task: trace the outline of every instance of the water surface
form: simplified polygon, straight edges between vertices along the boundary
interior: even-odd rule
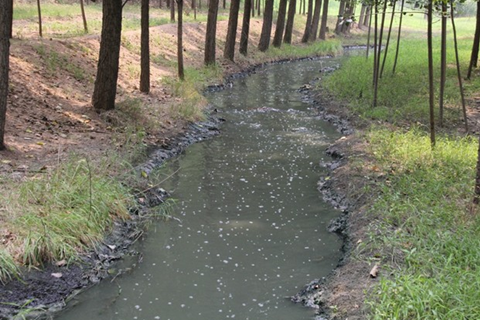
[[[166,175],[176,173],[163,185],[178,202],[171,213],[181,220],[157,223],[149,229],[146,239],[139,244],[138,250],[143,253],[143,261],[130,274],[119,277],[112,282],[107,280],[76,298],[77,305],[59,315],[57,319],[176,320],[252,319],[289,320],[312,319],[314,311],[294,304],[287,299],[313,279],[328,275],[336,265],[340,256],[341,239],[327,232],[327,225],[338,213],[323,201],[315,186],[323,170],[319,164],[325,158],[324,151],[339,135],[330,125],[318,119],[316,110],[303,100],[298,89],[320,75],[319,70],[336,61],[324,59],[268,66],[248,77],[234,81],[233,87],[221,92],[208,94],[208,99],[217,108],[219,115],[227,120],[219,137],[189,147],[183,155],[169,162],[164,170]]]

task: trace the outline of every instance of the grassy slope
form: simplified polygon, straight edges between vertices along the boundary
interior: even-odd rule
[[[369,165],[372,178],[381,177],[374,186],[364,190],[372,199],[367,208],[367,214],[371,222],[367,231],[368,239],[359,244],[352,254],[357,258],[380,263],[382,270],[381,282],[370,291],[367,300],[369,319],[480,319],[478,283],[480,279],[480,250],[478,233],[480,226],[477,208],[472,208],[473,191],[478,142],[475,137],[459,135],[463,127],[461,120],[460,103],[452,45],[449,46],[445,128],[441,128],[435,150],[431,149],[428,134],[428,82],[425,31],[425,22],[421,16],[407,17],[400,52],[399,66],[395,75],[391,75],[392,53],[387,61],[384,77],[380,80],[379,105],[376,109],[371,107],[372,96],[371,83],[372,58],[359,57],[351,59],[326,81],[327,90],[345,101],[349,109],[368,123],[376,123],[381,125],[369,125],[363,137],[368,143],[366,153],[373,163]],[[467,67],[473,35],[474,18],[463,18],[456,21],[460,40],[459,47],[463,73]],[[478,74],[473,79],[465,84],[469,105],[470,125],[476,125],[473,100],[480,85]],[[435,65],[439,64],[439,49],[435,51]],[[438,36],[433,45],[439,48]],[[439,72],[435,77],[438,85]],[[374,254],[365,256],[365,251]]]
[[[201,41],[204,24],[194,22],[186,31],[192,36],[185,36],[186,60],[186,82],[180,82],[175,78],[176,67],[171,33],[175,31],[175,26],[161,25],[168,22],[168,11],[152,9],[152,25],[160,25],[166,29],[153,29],[152,65],[154,74],[153,83],[158,92],[167,92],[167,96],[158,98],[159,103],[147,103],[149,96],[137,96],[135,87],[139,72],[138,67],[131,63],[139,60],[139,7],[126,5],[125,10],[121,69],[119,81],[119,103],[114,114],[109,115],[114,124],[103,124],[111,147],[94,161],[88,154],[72,156],[59,165],[60,159],[54,161],[53,168],[43,168],[24,177],[22,183],[5,176],[0,176],[1,202],[0,282],[17,275],[20,265],[37,266],[47,261],[74,261],[78,253],[96,244],[111,229],[114,219],[128,219],[128,208],[134,205],[131,187],[143,190],[156,182],[150,178],[135,177],[130,164],[142,151],[143,139],[149,132],[164,126],[165,122],[198,120],[206,103],[200,93],[207,84],[220,81],[224,74],[237,71],[250,65],[283,58],[333,54],[340,50],[340,41],[319,42],[306,46],[294,45],[270,50],[265,53],[258,52],[255,45],[258,40],[260,20],[254,19],[248,58],[238,55],[236,64],[220,59],[217,66],[206,68],[201,65]],[[33,70],[45,78],[30,77],[29,82],[40,81],[32,87],[46,87],[52,92],[63,94],[63,85],[55,85],[55,76],[65,79],[76,78],[62,103],[73,103],[73,96],[81,108],[89,102],[88,88],[92,88],[96,53],[98,46],[97,37],[83,36],[82,26],[78,6],[53,4],[43,4],[44,36],[52,40],[36,40],[36,6],[15,4],[14,46],[16,62],[28,71]],[[100,29],[100,6],[90,5],[87,10],[91,35],[97,35]],[[226,24],[219,23],[218,58],[221,54]],[[295,39],[296,43],[303,30],[304,16],[297,16]],[[198,14],[198,21],[205,21],[205,11]],[[122,154],[118,154],[118,144],[122,147]],[[23,132],[30,132],[30,128],[23,128]],[[191,12],[186,21],[193,19]],[[220,12],[223,18],[227,12]],[[41,112],[49,112],[48,107]],[[124,176],[118,172],[128,172]]]

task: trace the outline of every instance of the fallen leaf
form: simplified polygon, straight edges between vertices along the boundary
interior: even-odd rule
[[[53,273],[50,275],[56,278],[60,278],[64,275],[61,273]]]
[[[147,178],[148,178],[148,174],[144,171],[141,172],[142,177]]]
[[[64,258],[63,260],[56,262],[56,266],[57,266],[61,267],[66,265],[67,263],[67,262]]]
[[[376,263],[372,269],[371,269],[370,273],[370,277],[372,278],[376,278],[378,275],[379,269],[379,265],[377,264]]]
[[[107,245],[111,250],[115,250],[116,248],[116,246],[114,245]]]

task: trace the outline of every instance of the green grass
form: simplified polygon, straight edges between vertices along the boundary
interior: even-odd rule
[[[480,239],[478,235],[480,228],[480,221],[477,215],[470,213],[478,143],[473,137],[459,138],[440,137],[434,150],[431,149],[429,137],[420,130],[414,129],[404,132],[374,128],[367,136],[371,146],[371,152],[375,157],[376,163],[385,175],[385,180],[377,185],[381,192],[370,213],[378,217],[382,221],[380,231],[384,236],[382,242],[377,235],[377,247],[382,253],[384,260],[391,260],[392,248],[398,252],[396,259],[400,259],[400,266],[391,266],[391,272],[385,271],[386,275],[372,292],[369,301],[372,319],[480,319],[480,310],[478,303],[480,296],[477,286],[480,276]]]
[[[2,193],[3,208],[13,215],[8,217],[12,231],[18,239],[24,239],[21,243],[13,243],[14,247],[9,248],[23,265],[37,266],[47,261],[74,260],[80,252],[100,241],[111,228],[115,219],[128,219],[128,210],[133,204],[133,199],[129,194],[129,190],[116,180],[109,176],[111,163],[99,163],[91,164],[89,160],[73,158],[58,166],[53,172],[46,172],[41,176],[34,177],[20,184],[13,185]],[[0,263],[1,273],[5,279],[14,273],[8,264]],[[22,214],[16,217],[15,212]]]
[[[83,69],[75,64],[71,62],[68,56],[57,52],[46,47],[46,46],[42,44],[34,47],[37,52],[40,56],[45,64],[46,69],[51,76],[55,76],[58,70],[64,70],[68,72],[76,79],[80,81],[86,77]]]

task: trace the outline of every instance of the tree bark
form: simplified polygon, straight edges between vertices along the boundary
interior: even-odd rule
[[[192,0],[192,8],[194,12],[194,20],[198,19],[197,18],[197,13],[196,0]]]
[[[290,0],[287,17],[287,20],[285,28],[284,40],[283,38],[284,43],[291,44],[293,30],[294,18],[295,20],[296,6],[297,0]]]
[[[473,68],[478,66],[477,65],[478,58],[480,43],[480,1],[477,1],[476,27],[475,30],[474,39],[469,67],[467,74],[467,79],[470,79],[472,72]]]
[[[358,21],[358,28],[362,30],[363,22],[365,18],[366,5],[364,4],[362,4],[360,13]]]
[[[264,12],[262,29],[259,43],[258,48],[260,51],[264,52],[269,48],[271,36],[271,32],[273,21],[273,14],[274,0],[266,0],[265,4],[265,8]]]
[[[274,47],[281,47],[282,40],[285,27],[285,20],[287,4],[287,0],[280,0],[279,9],[277,19],[275,32],[273,41],[272,43]]]
[[[313,19],[312,21],[311,28],[309,36],[309,41],[315,41],[317,38],[318,29],[320,20],[320,13],[322,4],[322,0],[315,0],[315,7],[313,15]]]
[[[446,40],[447,34],[447,6],[445,2],[442,2],[441,9],[442,7],[441,28],[441,49],[440,78],[439,101],[439,126],[443,128],[444,108],[444,99],[446,76],[446,59],[447,49],[446,45],[447,39]]]
[[[216,28],[218,8],[219,0],[210,0],[209,3],[207,22],[206,33],[205,47],[204,64],[209,65],[215,64],[216,54]]]
[[[86,16],[85,11],[84,5],[84,1],[82,0],[80,0],[81,10],[83,23],[84,25],[84,29],[85,33],[88,33],[88,28]]]
[[[11,3],[6,5],[10,5],[10,6],[12,9],[9,13],[9,20],[8,24],[9,28],[9,35],[10,39],[13,38],[13,4],[13,0],[9,0],[10,2]]]
[[[92,104],[97,111],[111,110],[115,108],[115,101],[117,86],[120,47],[121,43],[122,15],[122,0],[104,0],[102,11],[102,26],[100,50],[98,62],[97,72],[92,100]]]
[[[228,25],[226,40],[224,54],[224,58],[229,60],[234,61],[235,47],[237,30],[240,0],[231,0],[230,7]],[[249,11],[247,11],[246,16],[249,16]]]
[[[367,25],[368,29],[367,42],[366,56],[367,60],[368,60],[370,48],[371,36],[371,32],[372,16],[371,11],[372,13],[372,7],[370,7],[366,10],[368,10],[368,14],[369,20]]]
[[[393,24],[395,13],[396,1],[394,1],[392,8],[391,21],[390,19],[389,29],[387,37],[387,40],[385,48],[385,52],[383,58],[382,64],[380,72],[380,78],[382,77],[385,64],[388,52],[390,41]]]
[[[185,80],[184,71],[183,46],[183,0],[176,0],[177,4],[178,19],[177,26],[177,47],[178,69],[178,76],[181,81]]]
[[[404,14],[403,12],[405,1],[406,0],[402,0],[402,3],[400,12],[400,16],[398,32],[397,41],[396,50],[393,68],[392,71],[393,75],[395,73],[397,64],[399,51],[400,45],[401,35],[402,23]]]
[[[42,24],[41,7],[41,5],[40,0],[37,0],[38,17],[39,25],[39,36],[42,37],[43,37]]]
[[[170,0],[170,20],[171,22],[175,22],[175,0]]]
[[[454,18],[454,5],[453,0],[451,0],[450,3],[450,13],[452,29],[454,44],[454,46],[456,61],[457,76],[458,80],[460,93],[461,97],[463,116],[464,117],[465,129],[465,130],[467,134],[469,130],[468,121],[466,110],[466,106],[463,87],[462,79],[461,74],[459,57],[458,48],[457,34],[456,29]]]
[[[430,1],[427,6],[427,34],[428,56],[428,62],[429,84],[429,100],[430,122],[430,138],[432,149],[435,145],[435,130],[434,107],[434,102],[433,65],[433,57],[432,34],[432,17],[433,13],[432,6],[432,1]]]
[[[248,51],[249,30],[250,22],[250,16],[249,12],[252,11],[252,13],[255,11],[252,4],[253,4],[254,0],[245,0],[244,7],[244,12],[242,24],[241,38],[240,41],[240,53],[246,56]]]
[[[0,4],[0,150],[6,149],[4,138],[8,95],[9,84],[9,62],[10,46],[11,18],[13,10],[13,1],[1,1]]]
[[[304,32],[303,36],[301,40],[302,43],[307,43],[309,38],[311,28],[313,9],[313,0],[308,0],[308,7],[307,18]]]
[[[328,12],[329,0],[323,0],[323,5],[321,23],[319,35],[319,38],[322,40],[326,40],[327,25],[328,17]]]
[[[146,93],[150,92],[150,65],[149,30],[149,0],[141,0],[141,63],[140,86],[140,91]]]

